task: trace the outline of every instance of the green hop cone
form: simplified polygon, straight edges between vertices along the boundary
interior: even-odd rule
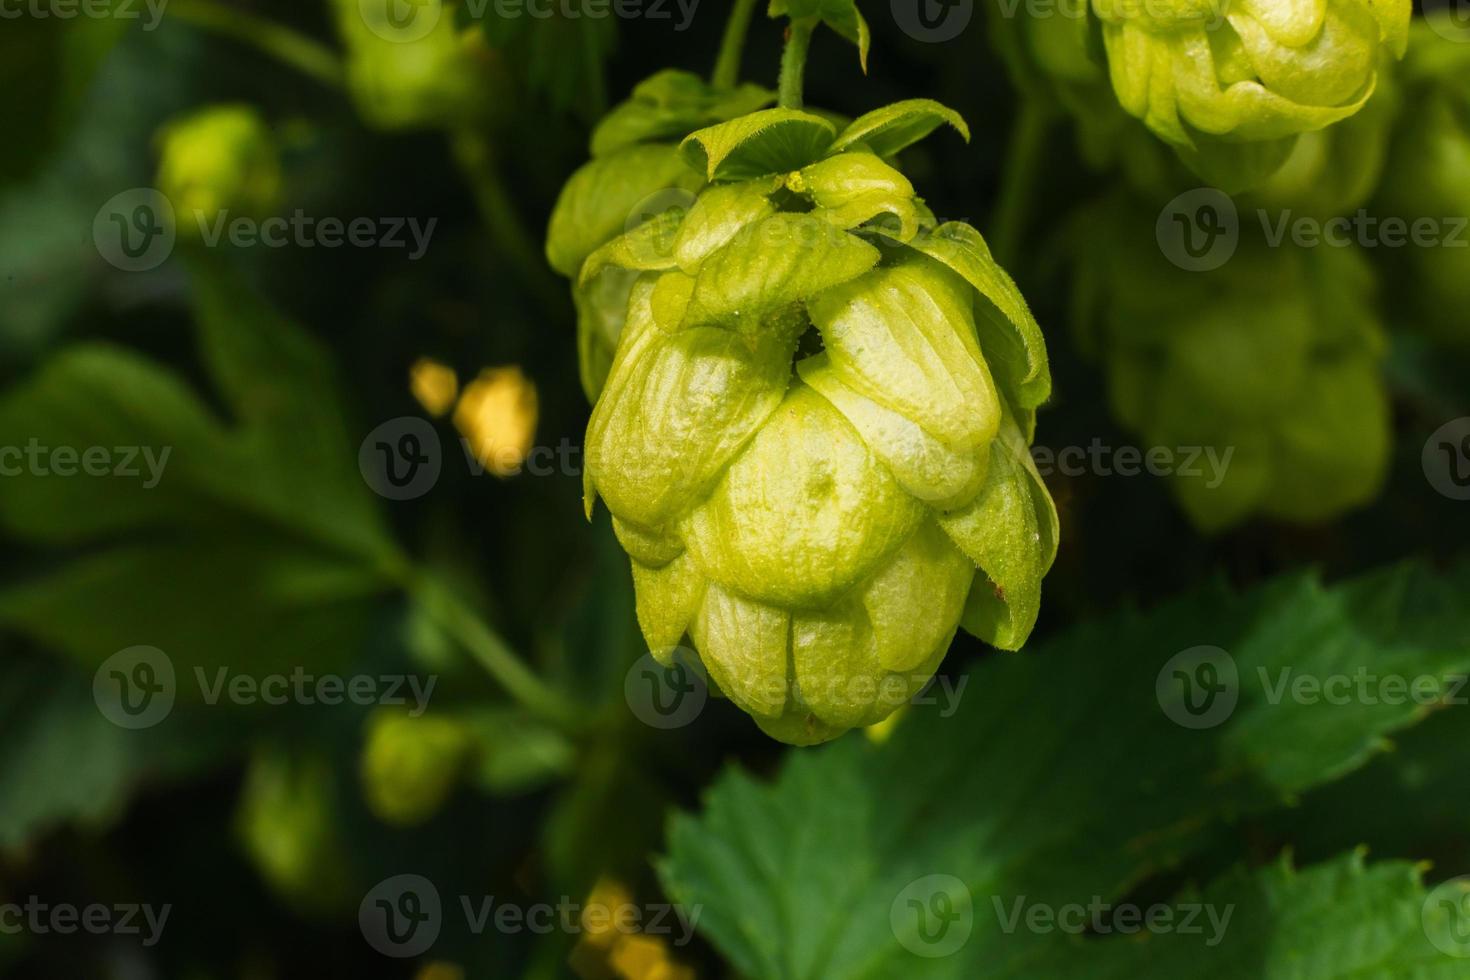
[[[1376,316],[1373,273],[1356,247],[1296,248],[1287,239],[1274,249],[1244,226],[1238,248],[1222,266],[1206,272],[1184,271],[1166,260],[1152,234],[1155,215],[1119,196],[1088,214],[1080,224],[1086,231],[1075,295],[1083,344],[1105,363],[1113,412],[1122,427],[1140,435],[1147,447],[1172,450],[1179,469],[1171,474],[1172,490],[1193,522],[1206,531],[1220,531],[1256,515],[1299,523],[1320,523],[1374,499],[1385,477],[1390,447],[1388,396],[1379,369],[1385,342]]]
[[[348,90],[361,116],[369,125],[386,130],[441,127],[454,128],[476,124],[492,111],[492,95],[505,87],[497,57],[487,44],[478,24],[462,28],[456,25],[456,5],[445,0],[335,0],[339,33],[346,50]]]
[[[167,124],[158,135],[160,162],[156,180],[160,191],[172,204],[180,231],[187,236],[199,236],[200,229],[225,214],[258,218],[268,216],[278,207],[282,189],[282,173],[277,142],[269,126],[254,108],[242,105],[215,105]]]
[[[354,907],[361,891],[349,872],[351,865],[339,834],[340,817],[334,773],[329,759],[317,754],[289,754],[274,748],[255,753],[250,762],[236,816],[236,831],[264,879],[286,900],[307,913],[335,915]]]
[[[885,718],[929,681],[960,623],[994,646],[1015,650],[1031,632],[1057,541],[1056,510],[1028,455],[1037,407],[1050,393],[1043,339],[1021,296],[972,227],[937,223],[891,159],[901,149],[957,116],[934,102],[914,100],[871,112],[841,130],[825,117],[792,109],[763,110],[698,131],[681,143],[681,157],[706,184],[688,207],[666,212],[597,248],[580,266],[579,289],[614,271],[631,282],[616,352],[587,430],[587,512],[600,495],[632,560],[640,625],[655,656],[671,657],[687,633],[717,687],[776,738],[801,745]]]
[[[1404,54],[1411,10],[1410,0],[1321,0],[1311,3],[1288,0],[1091,0],[1101,27],[1113,89],[1124,109],[1175,148],[1194,171],[1227,191],[1245,190],[1258,184],[1285,163],[1299,134],[1320,130],[1358,112],[1374,93],[1382,60]]]
[[[473,747],[473,738],[462,722],[453,718],[430,716],[413,717],[396,711],[382,710],[371,718],[361,765],[361,775],[366,801],[370,810],[386,823],[402,826],[420,825],[438,812],[453,790]]]
[[[1463,223],[1470,211],[1470,44],[1465,44],[1464,26],[1448,20],[1437,32],[1429,22],[1416,22],[1409,56],[1403,68],[1404,112],[1397,123],[1385,182],[1373,209],[1382,221],[1396,220],[1412,230],[1416,224],[1429,228],[1432,240],[1389,251],[1402,308],[1416,325],[1450,342],[1470,346],[1470,236]]]
[[[547,260],[561,274],[574,278],[592,251],[658,213],[687,206],[705,179],[686,166],[678,154],[678,142],[695,130],[751,112],[773,102],[775,94],[754,85],[717,89],[692,73],[672,69],[659,72],[636,86],[629,100],[614,108],[594,129],[590,143],[592,160],[574,173],[561,192],[550,219],[546,247]],[[577,287],[574,294],[578,315],[579,350],[583,385],[589,399],[594,399],[605,381],[616,348],[636,271],[628,271],[609,265],[602,274]]]

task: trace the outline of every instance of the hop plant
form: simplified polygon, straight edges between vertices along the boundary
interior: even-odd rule
[[[409,0],[410,15],[406,22],[390,16],[399,0],[381,0],[369,3],[358,0],[335,0],[339,33],[347,53],[347,88],[361,116],[372,126],[386,130],[435,127],[454,128],[474,123],[490,113],[492,93],[498,89],[498,64],[479,27],[457,27],[454,6],[444,0]]]
[[[1080,222],[1087,230],[1077,285],[1077,321],[1087,347],[1105,363],[1112,409],[1119,422],[1155,448],[1203,447],[1209,455],[1172,475],[1172,486],[1182,507],[1197,526],[1215,532],[1257,515],[1299,523],[1323,522],[1372,499],[1380,489],[1389,459],[1389,404],[1378,366],[1385,346],[1374,308],[1375,282],[1367,263],[1355,248],[1301,249],[1284,241],[1276,248],[1243,230],[1239,247],[1223,266],[1205,273],[1184,271],[1166,261],[1152,235],[1153,214],[1118,196]]]
[[[603,498],[632,561],[640,625],[655,656],[671,658],[687,632],[717,686],[776,739],[807,745],[883,719],[929,681],[960,623],[995,646],[1013,650],[1025,641],[1039,610],[1040,584],[1057,548],[1056,510],[1029,457],[1035,410],[1051,387],[1043,341],[1022,297],[973,227],[937,223],[891,158],[947,121],[965,133],[963,120],[936,103],[916,99],[874,111],[840,130],[824,116],[784,107],[759,111],[692,133],[678,151],[702,188],[687,208],[667,210],[591,252],[580,268],[578,291],[597,290],[609,275],[629,286],[616,352],[587,432],[586,505]]]
[[[455,718],[430,716],[416,717],[385,709],[371,718],[361,764],[361,777],[368,808],[386,823],[404,826],[420,825],[439,811],[451,793],[472,749],[472,735],[464,724]]]
[[[253,107],[242,105],[215,105],[169,123],[158,133],[159,163],[157,182],[160,192],[172,203],[180,229],[186,235],[197,235],[201,226],[195,215],[211,221],[225,212],[254,217],[267,216],[277,207],[281,193],[282,173],[277,143],[269,125]]]
[[[1404,112],[1396,125],[1388,168],[1394,178],[1383,186],[1375,209],[1382,217],[1400,219],[1410,226],[1426,220],[1449,233],[1452,225],[1470,213],[1470,189],[1464,177],[1470,170],[1470,46],[1454,40],[1454,26],[1436,31],[1427,20],[1415,23],[1413,42],[1403,70]],[[1470,345],[1470,247],[1466,247],[1462,227],[1459,248],[1446,243],[1436,247],[1408,247],[1393,256],[1401,275],[1403,304],[1417,324],[1445,339]]]

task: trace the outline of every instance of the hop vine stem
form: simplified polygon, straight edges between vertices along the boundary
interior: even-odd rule
[[[788,28],[786,42],[782,57],[778,88],[778,105],[784,108],[801,109],[803,104],[804,71],[811,39],[816,23],[815,19],[794,20]]]
[[[1013,263],[1019,258],[1032,208],[1052,120],[1051,113],[1034,99],[1026,99],[1021,102],[1006,157],[999,200],[991,229],[990,243],[994,254],[1002,263]]]
[[[757,0],[736,0],[726,25],[719,52],[711,78],[712,85],[719,89],[731,89],[737,85],[745,40]]]
[[[340,57],[328,47],[292,29],[253,14],[234,6],[227,7],[213,0],[172,0],[168,8],[169,15],[198,27],[247,44],[332,88],[342,88],[345,81],[345,71]]]

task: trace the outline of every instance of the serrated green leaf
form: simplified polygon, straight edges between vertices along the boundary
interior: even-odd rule
[[[680,153],[687,164],[711,180],[744,180],[796,170],[821,158],[836,136],[836,127],[824,118],[795,109],[776,108],[759,111],[692,133],[680,144]]]
[[[1240,977],[1308,977],[1319,980],[1371,977],[1428,980],[1464,977],[1466,962],[1450,952],[1466,947],[1451,930],[1467,926],[1470,916],[1436,906],[1421,883],[1419,867],[1402,861],[1365,865],[1361,853],[1350,853],[1319,866],[1297,870],[1285,856],[1269,867],[1253,872],[1237,869],[1203,891],[1156,907],[1160,922],[1167,914],[1169,926],[1131,936],[1111,936],[1097,942],[1070,943],[1034,965],[1038,974],[1101,980],[1164,980],[1187,976],[1201,980],[1233,980]]]
[[[373,599],[393,587],[404,566],[356,463],[356,448],[344,422],[330,360],[316,344],[215,266],[202,264],[194,269],[202,356],[237,424],[220,423],[177,377],[137,355],[111,345],[89,344],[63,352],[0,400],[0,444],[47,451],[0,485],[0,522],[19,538],[35,544],[78,548],[69,561],[33,569],[33,575],[0,589],[0,620],[93,667],[119,649],[141,644],[159,647],[175,661],[182,696],[201,693],[191,669],[223,666],[260,671],[341,660],[353,654]],[[81,469],[89,454],[102,466]],[[62,450],[72,462],[61,472]]]
[[[968,143],[970,136],[969,128],[959,113],[935,101],[927,99],[910,99],[888,105],[860,116],[839,133],[829,152],[843,152],[862,143],[878,156],[889,157],[927,136],[941,125],[948,124],[955,128]]]
[[[1280,671],[1319,677],[1351,676],[1359,667],[1382,675],[1449,677],[1470,668],[1470,611],[1463,603],[1470,565],[1442,575],[1407,565],[1328,588],[1306,575],[1280,579],[1242,595],[1211,588],[1144,615],[1125,613],[1071,631],[1022,655],[989,659],[971,670],[953,716],[916,706],[882,747],[851,736],[821,750],[794,754],[770,787],[733,772],[716,785],[702,814],[674,819],[662,876],[675,900],[704,909],[700,927],[742,973],[765,978],[934,977],[1071,975],[1044,966],[1069,937],[1001,929],[990,899],[1048,905],[1118,899],[1146,875],[1174,866],[1222,819],[1267,809],[1355,767],[1381,748],[1383,735],[1421,719],[1426,707],[1367,698],[1344,704],[1275,697]],[[954,955],[926,960],[900,945],[890,917],[907,887],[932,873],[953,876],[976,901],[974,933]],[[1227,650],[1238,673],[1238,704],[1216,727],[1184,728],[1166,716],[1155,685],[1178,653],[1206,644]]]

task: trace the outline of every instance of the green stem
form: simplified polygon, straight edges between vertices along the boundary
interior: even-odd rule
[[[262,18],[236,7],[223,5],[212,0],[172,0],[168,8],[169,15],[201,28],[245,43],[333,88],[341,88],[344,83],[345,73],[340,57],[328,47],[292,29]]]
[[[778,88],[778,104],[784,108],[800,109],[803,105],[803,86],[805,65],[813,31],[816,25],[816,19],[794,20],[788,29],[786,42],[782,57]]]
[[[736,0],[728,19],[712,77],[712,85],[718,89],[732,89],[737,84],[744,45],[756,0]]]
[[[1050,111],[1035,99],[1022,99],[1007,153],[999,201],[992,223],[990,242],[993,253],[1002,264],[1015,261],[1022,246],[1042,167],[1052,118]]]
[[[481,133],[462,129],[451,137],[456,158],[463,174],[470,185],[483,222],[497,248],[515,267],[540,302],[550,311],[560,311],[566,302],[566,293],[550,275],[542,254],[522,222],[498,172],[490,144]]]
[[[549,686],[519,659],[504,640],[495,632],[447,586],[421,572],[406,583],[422,609],[447,635],[453,638],[482,665],[491,676],[523,707],[538,717],[568,731],[579,730],[585,726],[586,713],[561,693]]]

